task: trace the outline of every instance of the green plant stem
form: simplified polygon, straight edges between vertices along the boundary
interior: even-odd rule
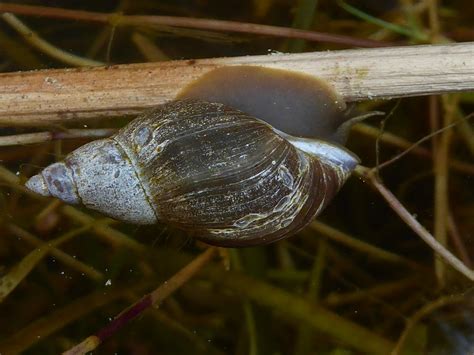
[[[370,15],[352,6],[341,0],[338,0],[337,2],[339,6],[348,12],[357,17],[367,22],[372,23],[383,28],[390,30],[394,32],[414,39],[421,42],[425,42],[428,40],[427,36],[421,33],[412,30],[412,29],[392,23],[385,21]]]
[[[244,311],[247,328],[247,331],[249,339],[249,346],[248,355],[258,355],[258,341],[257,334],[258,334],[256,326],[255,316],[252,304],[247,300],[243,300],[243,311]],[[235,270],[242,271],[243,267],[238,250],[234,249],[230,249],[230,255],[232,264]]]
[[[140,293],[151,285],[150,281],[141,281],[134,285],[127,285],[109,290],[97,290],[84,297],[82,297],[51,313],[42,318],[35,320],[16,333],[11,335],[4,341],[0,343],[0,354],[16,354],[23,351],[74,321],[83,317],[97,309],[118,299],[125,297],[131,292],[135,292]]]
[[[10,232],[18,238],[25,241],[30,244],[38,248],[46,248],[50,254],[60,261],[66,265],[88,277],[93,280],[98,282],[104,280],[104,274],[91,266],[82,262],[78,260],[54,246],[48,246],[48,243],[43,241],[39,238],[18,226],[13,224],[8,224],[7,228]]]
[[[7,297],[18,285],[35,267],[47,254],[51,252],[52,248],[55,248],[67,241],[88,230],[92,226],[88,225],[72,230],[49,242],[44,245],[37,248],[32,251],[20,261],[5,275],[0,280],[0,303],[4,301]]]
[[[316,257],[311,270],[309,281],[308,290],[306,296],[309,300],[313,300],[315,302],[319,302],[321,285],[324,270],[326,263],[327,244],[327,240],[320,239]],[[298,336],[296,342],[294,353],[296,355],[303,355],[311,353],[312,337],[313,330],[306,324],[302,324],[299,328]]]
[[[30,29],[15,16],[10,13],[3,13],[2,18],[22,36],[24,40],[37,49],[53,58],[70,65],[77,66],[102,66],[104,63],[77,56],[62,50],[52,45],[43,39],[37,34]]]
[[[411,331],[418,322],[426,316],[433,312],[437,309],[442,307],[448,305],[464,300],[466,296],[464,295],[454,295],[442,297],[434,301],[427,304],[420,309],[406,322],[406,326],[399,339],[395,347],[390,354],[393,355],[399,355],[403,354],[403,347],[408,336]]]
[[[225,286],[235,291],[240,295],[249,299],[259,305],[273,309],[283,316],[298,322],[304,322],[314,330],[330,336],[337,342],[342,342],[358,350],[368,354],[388,354],[393,347],[392,342],[377,334],[320,306],[302,297],[294,295],[286,291],[263,282],[238,273],[228,272],[215,268],[208,268],[205,273],[210,279],[222,286]]]
[[[318,0],[299,0],[297,8],[292,27],[300,29],[308,30],[310,28],[315,16],[316,10],[318,4]],[[294,39],[289,42],[288,48],[290,52],[301,52],[304,48],[305,42],[300,39]]]
[[[310,228],[315,231],[322,234],[329,239],[337,242],[357,251],[388,262],[395,263],[400,263],[408,265],[413,268],[418,269],[422,268],[420,265],[413,261],[404,257],[377,247],[368,243],[364,242],[323,223],[316,220],[310,224]]]

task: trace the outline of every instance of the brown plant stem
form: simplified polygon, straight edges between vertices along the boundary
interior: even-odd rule
[[[83,354],[92,351],[106,339],[115,333],[125,325],[151,307],[158,307],[161,302],[169,296],[198,272],[206,264],[210,261],[215,254],[216,248],[211,247],[193,260],[178,272],[175,275],[152,292],[144,296],[138,301],[116,316],[110,323],[99,331],[94,335],[88,337],[80,343],[63,353],[69,355]]]
[[[342,35],[302,30],[284,27],[263,25],[250,23],[186,17],[168,16],[140,15],[121,15],[117,13],[102,13],[49,7],[25,5],[13,4],[0,4],[0,12],[9,12],[20,15],[35,16],[42,16],[50,18],[67,19],[101,23],[116,26],[134,26],[138,27],[149,26],[162,26],[188,28],[199,29],[223,32],[230,32],[291,38],[304,39],[310,41],[335,43],[361,47],[382,47],[387,46],[387,43],[369,39],[360,39]]]
[[[447,224],[448,229],[451,241],[452,241],[453,245],[456,249],[460,258],[466,265],[468,267],[472,269],[473,267],[473,263],[466,247],[465,241],[461,235],[454,218],[451,212],[448,217]]]
[[[470,269],[461,261],[441,244],[417,221],[413,215],[408,212],[398,199],[382,184],[375,174],[375,170],[360,166],[358,166],[355,172],[360,176],[367,179],[370,184],[376,189],[387,202],[390,207],[394,210],[405,223],[447,263],[470,280],[474,282],[474,271]]]
[[[92,292],[86,296],[70,302],[65,306],[52,312],[52,313],[33,321],[23,328],[10,336],[0,343],[0,352],[3,354],[16,354],[20,353],[73,321],[85,316],[95,310],[118,299],[124,298],[131,292],[143,292],[143,290],[150,286],[150,281],[142,281],[132,285],[126,285],[105,291],[102,289]]]
[[[42,38],[36,33],[29,28],[15,16],[10,13],[5,13],[0,16],[25,39],[24,40],[37,49],[51,57],[73,66],[99,66],[104,65],[104,63],[77,56],[54,46]]]
[[[400,337],[395,347],[390,354],[393,355],[397,355],[404,354],[403,347],[408,336],[415,325],[428,315],[432,313],[441,307],[456,303],[461,301],[465,299],[465,295],[463,294],[461,295],[445,296],[427,304],[417,311],[411,318],[407,320],[405,328]]]
[[[6,136],[0,136],[0,146],[5,146],[20,145],[40,143],[56,140],[80,138],[101,138],[109,136],[116,132],[116,129],[70,129],[63,132],[52,132],[54,131],[31,133]]]
[[[356,251],[366,254],[371,257],[378,258],[386,262],[393,263],[404,264],[416,270],[426,271],[421,265],[409,259],[394,253],[382,249],[346,234],[332,227],[317,220],[314,220],[309,226],[309,228],[321,234],[331,240],[342,244]]]
[[[433,156],[432,152],[427,148],[417,145],[410,141],[389,132],[383,132],[379,129],[365,124],[357,124],[351,129],[354,131],[373,138],[379,137],[380,142],[391,146],[400,148],[404,150],[410,150],[410,153],[425,158],[432,158]],[[448,161],[450,168],[460,173],[462,173],[474,175],[474,165],[454,158],[453,158]],[[436,135],[431,138],[436,139]]]
[[[449,183],[449,168],[448,163],[450,156],[450,148],[453,132],[452,130],[446,130],[441,133],[436,145],[434,160],[435,185],[434,192],[434,236],[438,242],[447,247],[448,219],[450,213],[449,202],[449,193],[448,189]],[[443,120],[445,127],[453,122],[458,99],[455,97],[450,97],[444,96],[442,101],[444,109]],[[444,263],[440,259],[435,259],[435,271],[440,286],[446,285],[446,272]]]
[[[104,274],[93,267],[76,259],[70,255],[64,252],[58,248],[54,246],[48,246],[48,243],[44,242],[39,238],[20,227],[14,224],[8,224],[6,227],[8,231],[9,231],[18,238],[38,248],[46,248],[50,254],[63,263],[69,266],[73,269],[79,272],[93,280],[99,282],[104,279]]]
[[[173,99],[182,88],[208,71],[219,67],[233,65],[251,65],[289,70],[319,77],[328,81],[346,101],[413,96],[474,90],[474,43],[469,43],[366,49],[306,53],[174,61],[158,63],[136,64],[84,69],[51,70],[0,74],[0,125],[41,125],[87,118],[110,117],[136,114],[143,110]]]
[[[402,291],[410,290],[420,284],[420,276],[411,276],[404,279],[382,283],[372,287],[364,289],[356,289],[358,290],[342,293],[338,293],[334,292],[329,294],[323,301],[323,304],[332,307],[342,306],[350,304],[354,304],[356,305],[360,302],[366,302],[367,300],[378,301],[384,297],[393,297],[393,295]]]
[[[358,350],[365,354],[388,354],[393,347],[392,343],[384,337],[340,316],[333,312],[308,300],[304,297],[291,294],[287,291],[239,273],[226,272],[215,268],[205,270],[205,275],[215,282],[222,286],[228,287],[242,296],[248,298],[257,304],[276,310],[283,316],[301,323],[307,323],[311,328],[329,336],[334,339]]]
[[[298,297],[283,289],[270,285],[263,281],[236,272],[226,271],[214,265],[210,265],[202,270],[204,278],[208,278],[221,287],[226,287],[242,296],[274,311],[291,320],[307,323],[315,331],[329,335],[338,342],[349,345],[363,353],[376,354],[388,354],[394,345],[382,336],[348,319],[342,317],[325,308],[314,304],[303,297]],[[44,317],[34,321],[18,332],[12,335],[6,340],[0,343],[0,353],[18,353],[77,319],[119,298],[127,297],[132,292],[141,292],[150,286],[150,280],[143,280],[136,284],[108,290],[104,294],[104,290],[96,291],[65,306]],[[190,257],[181,252],[174,250],[156,250],[153,257],[161,267],[167,270],[175,270],[181,265],[189,263]]]

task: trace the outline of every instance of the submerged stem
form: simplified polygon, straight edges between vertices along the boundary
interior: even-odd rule
[[[375,176],[375,171],[362,166],[358,166],[355,171],[360,176],[367,179],[374,188],[379,192],[389,205],[410,228],[424,241],[448,264],[472,281],[474,281],[474,271],[469,269],[464,263],[455,256],[434,238],[415,218],[402,204]]]

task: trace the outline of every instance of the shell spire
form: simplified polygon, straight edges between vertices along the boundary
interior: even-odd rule
[[[45,197],[51,196],[51,194],[43,177],[42,174],[38,174],[33,176],[25,183],[25,187],[31,191]]]

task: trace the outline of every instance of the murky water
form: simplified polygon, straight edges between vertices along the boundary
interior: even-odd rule
[[[474,311],[471,281],[441,260],[364,180],[353,175],[319,219],[291,238],[268,245],[241,249],[222,249],[204,266],[193,266],[184,273],[194,276],[190,280],[176,279],[176,273],[204,252],[207,246],[169,225],[135,226],[113,221],[84,208],[64,205],[56,200],[33,195],[22,188],[26,179],[91,139],[85,137],[51,141],[29,144],[24,135],[15,143],[0,147],[0,353],[54,354],[66,351],[93,334],[103,341],[93,353],[114,354],[416,354],[470,354],[474,352]],[[200,28],[177,28],[145,22],[122,27],[119,17],[116,28],[90,20],[92,15],[76,12],[48,17],[45,8],[16,8],[18,19],[51,45],[85,59],[114,64],[302,51],[353,48],[351,38],[375,38],[387,42],[411,42],[406,36],[355,17],[334,2],[290,1],[187,1],[93,2],[87,1],[69,3],[36,1],[29,4],[102,12],[120,11],[124,14],[167,15],[249,22],[278,26],[305,25],[312,30],[350,36],[345,44],[302,42],[291,39]],[[447,248],[468,267],[472,268],[474,233],[474,171],[472,119],[426,142],[380,172],[382,182],[427,230],[446,237]],[[430,122],[437,119],[440,127],[474,112],[473,92],[454,96],[363,102],[352,106],[351,116],[371,110],[394,111],[385,123],[386,136],[380,137],[380,161],[384,162],[430,132]],[[67,68],[73,65],[36,48],[18,35],[20,25],[2,17],[0,24],[0,70],[5,73],[46,68]],[[366,1],[354,4],[367,13],[408,28],[416,44],[416,33],[430,32],[427,10],[399,8],[390,0],[373,7]],[[472,41],[473,14],[464,0],[438,7],[442,34],[454,41]],[[34,132],[64,132],[65,128],[90,129],[123,126],[129,118],[71,120],[41,128],[37,121],[25,127],[5,123],[0,106],[1,137]],[[353,128],[347,147],[359,156],[364,166],[374,167],[381,118],[373,118]],[[166,293],[166,286],[176,284],[181,287],[157,307],[140,313],[146,303]],[[142,297],[161,286],[158,292],[133,308],[139,317],[114,318]],[[4,88],[12,77],[0,73],[0,96],[9,97]],[[292,180],[282,170],[282,178],[288,186]],[[237,226],[251,223],[252,219],[235,221]],[[434,143],[437,147],[434,162],[430,153]]]

